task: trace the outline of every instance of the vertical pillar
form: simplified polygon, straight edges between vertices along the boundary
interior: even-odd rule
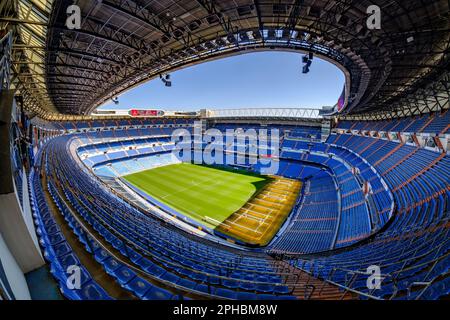
[[[26,297],[27,286],[23,274],[40,267],[45,263],[41,254],[34,230],[29,203],[28,191],[22,193],[27,197],[22,208],[19,202],[19,195],[14,184],[12,168],[10,134],[12,109],[14,105],[14,93],[10,90],[5,90],[0,92],[0,195],[0,234],[4,243],[4,249],[0,254],[4,269],[9,271],[11,278],[7,278],[10,282],[14,281],[14,287],[20,287],[21,297]],[[27,188],[27,179],[23,179],[22,184],[23,188]],[[28,220],[23,212],[24,207],[28,212]],[[16,174],[22,176],[21,171]],[[23,276],[16,276],[19,274]]]

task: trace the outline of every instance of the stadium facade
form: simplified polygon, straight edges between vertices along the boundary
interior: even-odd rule
[[[207,1],[199,0],[147,2],[137,1],[72,1],[7,0],[0,5],[1,107],[0,266],[0,298],[7,300],[33,298],[87,300],[131,299],[342,300],[363,299],[428,300],[447,299],[449,294],[450,130],[450,89],[449,72],[450,22],[448,1]],[[315,56],[333,63],[345,73],[346,84],[336,106],[319,109],[277,109],[201,110],[194,112],[133,109],[119,115],[112,111],[97,111],[97,107],[141,83],[161,76],[185,67],[228,56],[263,50],[279,50],[303,53],[306,74]],[[223,160],[219,163],[189,161],[185,159],[205,159],[205,155]],[[189,140],[175,139],[179,131],[189,134]],[[266,167],[276,164],[276,170],[267,175]],[[256,132],[259,139],[251,140],[251,132]]]

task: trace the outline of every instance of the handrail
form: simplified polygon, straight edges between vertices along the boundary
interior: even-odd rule
[[[333,267],[327,278],[320,277],[320,269],[326,266],[320,266],[318,274],[320,278],[327,282],[338,286],[344,289],[357,294],[362,295],[368,298],[374,299],[383,299],[372,294],[367,294],[351,288],[351,280],[358,275],[368,276],[364,271],[346,269],[346,268]],[[425,267],[430,265],[430,263],[434,263],[433,264],[432,270],[438,262],[444,259],[450,255],[449,253],[433,260],[416,265],[410,267],[406,269],[402,267],[400,270],[393,272],[389,274],[380,274],[381,280],[384,281],[387,279],[391,279],[391,280],[394,285],[394,293],[392,294],[390,300],[396,296],[398,289],[396,282],[397,282],[395,275],[405,271],[416,269],[418,267]],[[339,284],[332,280],[334,275],[337,271],[341,271],[351,276],[350,281],[349,279],[350,284],[346,283],[345,285]],[[405,262],[406,265],[408,261],[420,259],[420,258],[425,256],[432,252],[436,251],[436,248],[434,248],[429,251],[425,253],[420,256],[413,255],[413,257]],[[312,275],[312,273],[297,265],[296,264],[296,268],[297,268],[307,273]],[[446,244],[442,243],[439,247],[440,248]],[[385,267],[389,265],[384,265]]]
[[[343,294],[341,297],[342,300],[348,292],[356,294],[360,296],[363,296],[370,299],[377,300],[384,300],[380,298],[369,294],[364,293],[333,281],[328,279],[321,279],[321,280],[338,287],[344,290]],[[302,271],[314,277],[314,275],[310,272],[302,268],[298,267],[295,267]],[[351,279],[353,279],[354,275],[353,275]]]

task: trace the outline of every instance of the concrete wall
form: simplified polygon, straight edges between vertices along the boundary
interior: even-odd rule
[[[37,246],[26,224],[22,213],[18,204],[16,196],[14,193],[0,195],[0,233],[14,257],[22,271],[24,273],[34,270],[44,265],[44,261],[41,254],[40,250]]]
[[[21,269],[14,258],[6,244],[3,238],[0,233],[0,257],[1,263],[7,279],[9,285],[14,295],[14,299],[25,300],[29,300],[31,299],[28,287],[23,273]]]
[[[0,258],[9,285],[12,289],[17,299],[30,299],[29,294],[24,275],[26,273],[34,270],[44,265],[45,263],[41,254],[37,238],[35,233],[29,200],[27,185],[26,175],[24,175],[23,184],[23,211],[19,204],[16,187],[13,182],[11,162],[10,135],[11,122],[13,111],[15,107],[13,91],[2,91],[0,94],[0,206],[0,238],[1,236]]]
[[[40,248],[38,240],[36,233],[33,219],[29,193],[28,187],[24,187],[22,193],[23,204],[22,207],[22,215],[26,226],[35,246],[40,255],[41,255]],[[23,171],[22,175],[23,179],[23,185],[26,186],[28,185],[28,179],[24,168]]]

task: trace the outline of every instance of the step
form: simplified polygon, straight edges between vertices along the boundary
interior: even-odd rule
[[[276,261],[277,266],[282,269],[284,273],[289,273],[294,276],[289,278],[286,284],[294,288],[292,295],[296,296],[298,300],[352,300],[357,299],[356,295],[350,292],[345,292],[337,286],[317,278],[306,272],[292,266],[288,262],[282,261]]]

